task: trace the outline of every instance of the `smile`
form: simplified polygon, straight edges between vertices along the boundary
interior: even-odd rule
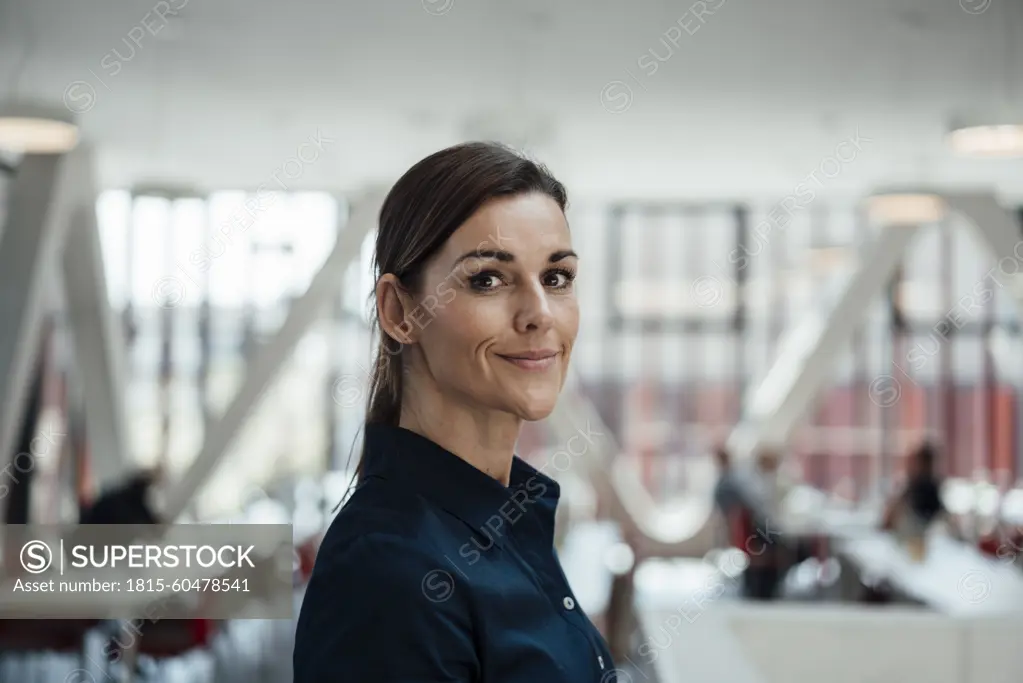
[[[539,353],[531,353],[519,355],[508,355],[496,354],[501,358],[524,370],[536,372],[540,372],[545,371],[551,368],[557,363],[558,357],[558,352],[543,352]]]

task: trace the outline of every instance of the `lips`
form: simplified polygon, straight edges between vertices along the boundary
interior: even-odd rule
[[[524,370],[533,371],[544,371],[554,366],[557,361],[558,355],[558,351],[546,349],[544,350],[539,350],[520,352],[513,354],[496,354],[501,358]]]
[[[510,359],[537,360],[541,360],[558,355],[558,351],[554,349],[542,349],[540,350],[532,350],[518,353],[498,354],[505,358]]]

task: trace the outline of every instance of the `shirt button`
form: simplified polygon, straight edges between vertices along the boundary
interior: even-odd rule
[[[575,605],[574,599],[570,596],[566,596],[563,601],[563,606],[564,604],[565,609],[570,610],[574,609]]]

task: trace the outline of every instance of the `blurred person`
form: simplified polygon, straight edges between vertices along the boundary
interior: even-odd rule
[[[776,516],[780,503],[779,498],[787,493],[787,482],[779,477],[778,470],[780,459],[775,452],[764,452],[757,455],[752,465],[747,461],[742,468],[734,463],[730,452],[721,446],[715,449],[715,458],[718,468],[719,476],[713,492],[715,507],[727,518],[737,507],[744,507],[750,511],[758,527],[765,527],[770,519]]]
[[[152,468],[140,469],[129,473],[118,482],[100,493],[94,501],[81,507],[79,517],[80,526],[72,534],[72,543],[85,546],[104,541],[90,529],[90,525],[142,525],[147,528],[135,530],[137,538],[158,538],[163,521],[154,499],[155,490],[164,480],[165,469],[158,465]],[[105,621],[103,629],[108,637],[103,649],[103,655],[111,661],[122,661],[125,667],[137,675],[142,675],[138,654],[143,642],[150,643],[160,638],[153,636],[154,624],[151,620],[140,619],[130,621],[138,639],[133,635],[129,643],[124,643],[123,622],[115,620]],[[193,637],[199,633],[206,633],[210,626],[209,620],[201,619],[165,620],[163,631],[169,626],[176,632],[171,635],[191,644],[199,643]]]
[[[758,506],[760,513],[764,518],[778,521],[783,513],[783,504],[792,486],[791,479],[783,467],[783,458],[777,450],[767,449],[757,453],[753,477],[753,486],[759,501]]]
[[[940,520],[946,522],[949,532],[955,537],[959,537],[957,526],[945,507],[940,494],[942,481],[937,472],[938,449],[932,442],[925,441],[911,454],[907,464],[907,479],[905,484],[889,501],[884,512],[882,526],[886,530],[893,531],[906,542],[910,552],[917,560],[922,559],[925,551],[923,540],[927,531],[933,523]]]
[[[84,506],[80,512],[79,523],[84,524],[131,524],[152,525],[159,524],[161,520],[153,500],[153,490],[163,479],[163,469],[159,467],[137,471],[127,476],[119,483],[102,493],[90,505]]]
[[[788,491],[788,482],[781,470],[782,457],[776,450],[766,449],[756,453],[749,483],[751,504],[756,535],[755,541],[750,541],[751,564],[747,571],[747,595],[753,599],[772,600],[778,596],[785,575],[794,562],[794,549],[788,547],[789,540],[780,536],[782,503]]]
[[[74,544],[89,545],[95,542],[103,542],[103,532],[92,529],[92,525],[132,525],[131,534],[133,538],[158,538],[163,533],[163,521],[154,499],[155,489],[163,480],[164,473],[161,467],[133,471],[100,493],[94,501],[79,508],[79,526],[72,532],[71,539]]]
[[[773,532],[770,509],[765,503],[764,493],[760,490],[758,471],[741,471],[733,464],[731,454],[725,448],[719,447],[714,451],[720,474],[713,493],[715,505],[722,515],[727,527],[730,545],[746,553],[749,563],[742,575],[742,592],[744,597],[757,600],[769,600],[776,597],[784,568],[781,545]]]
[[[733,465],[731,454],[725,447],[717,447],[714,452],[714,457],[718,471],[718,478],[713,491],[713,500],[716,508],[725,520],[729,519],[737,509],[748,504],[746,491],[740,478]]]
[[[467,143],[439,151],[416,163],[391,189],[381,208],[375,254],[375,309],[381,340],[372,376],[357,487],[325,533],[301,607],[293,656],[294,683],[442,681],[597,681],[615,670],[605,641],[581,610],[562,571],[553,546],[555,513],[560,492],[558,484],[514,454],[522,422],[544,419],[552,412],[565,380],[580,318],[573,282],[578,265],[565,215],[566,189],[544,167],[494,143]]]

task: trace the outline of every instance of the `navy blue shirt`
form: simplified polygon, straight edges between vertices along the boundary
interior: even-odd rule
[[[579,606],[558,561],[553,544],[555,512],[560,492],[558,484],[515,456],[508,487],[423,436],[396,426],[366,425],[366,454],[361,482],[325,534],[301,608],[294,652],[294,683],[431,683],[438,682],[525,683],[609,683],[615,672],[606,643]]]

